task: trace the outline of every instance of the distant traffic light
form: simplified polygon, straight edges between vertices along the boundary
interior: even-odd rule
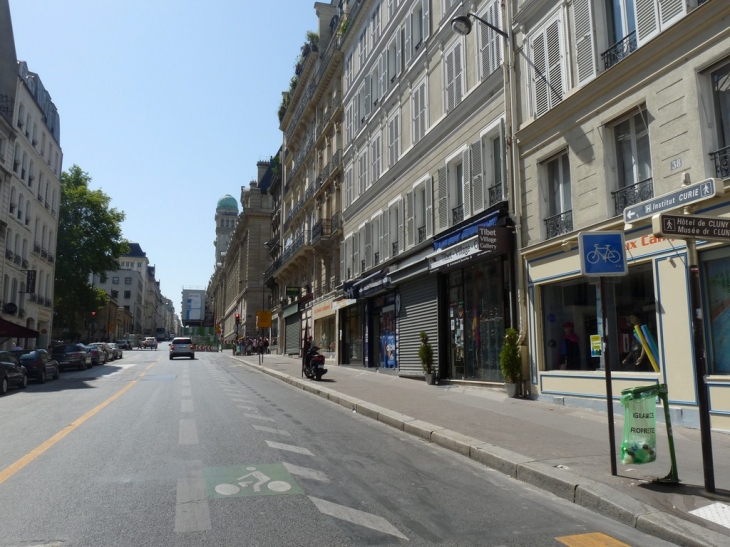
[[[96,316],[96,311],[92,311],[91,314],[92,318],[95,318]]]
[[[241,314],[237,313],[235,315],[235,322],[236,324],[240,324],[240,315]]]

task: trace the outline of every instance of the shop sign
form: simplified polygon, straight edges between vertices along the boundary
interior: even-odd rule
[[[492,226],[478,226],[478,244],[479,250],[484,251],[489,254],[503,253],[509,251],[509,244],[511,232],[509,228]]]
[[[285,293],[287,297],[297,297],[301,295],[301,287],[293,286],[286,286]]]
[[[596,334],[597,335],[590,335],[590,349],[592,358],[599,357],[602,355],[602,349],[601,336]]]
[[[460,243],[446,248],[437,252],[430,256],[429,271],[433,272],[446,267],[452,267],[477,258],[484,258],[496,254],[508,252],[511,233],[509,228],[503,227],[493,227],[479,226],[477,235]]]
[[[364,297],[386,289],[390,286],[390,277],[384,274],[383,276],[372,279],[367,282],[359,288],[359,296]]]
[[[332,304],[332,309],[335,311],[349,306],[357,303],[357,299],[341,299],[334,301]]]
[[[283,317],[287,317],[294,314],[299,312],[299,306],[298,304],[294,304],[286,308],[283,312]]]
[[[313,306],[313,315],[314,319],[319,319],[319,318],[334,314],[335,310],[332,299],[328,299],[317,303]]]

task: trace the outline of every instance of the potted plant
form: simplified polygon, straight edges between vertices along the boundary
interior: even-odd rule
[[[418,354],[427,384],[430,385],[435,385],[435,376],[433,364],[433,350],[428,341],[428,335],[424,330],[419,334],[421,343]]]
[[[499,355],[499,362],[502,374],[504,378],[506,391],[509,397],[516,397],[518,393],[518,386],[522,379],[522,361],[518,342],[519,336],[518,332],[512,328],[508,328],[505,332],[504,343]]]

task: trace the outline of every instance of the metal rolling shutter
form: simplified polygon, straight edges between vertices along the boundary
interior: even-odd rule
[[[418,349],[420,345],[420,332],[425,330],[429,336],[429,341],[434,351],[434,359],[437,369],[439,365],[438,352],[438,328],[437,307],[438,299],[436,275],[426,275],[414,281],[400,285],[401,308],[397,323],[398,331],[397,335],[398,345],[399,376],[424,376],[418,356]]]
[[[285,318],[285,348],[284,353],[290,355],[299,354],[300,350],[299,344],[300,340],[300,319],[299,314],[294,314]]]

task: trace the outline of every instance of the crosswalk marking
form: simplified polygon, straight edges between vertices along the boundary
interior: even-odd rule
[[[284,430],[277,429],[264,426],[254,425],[252,425],[253,428],[259,431],[278,434],[286,436],[290,436],[290,433]]]
[[[310,500],[314,503],[318,510],[324,514],[378,531],[389,534],[408,541],[408,538],[386,520],[382,517],[323,500],[312,496],[308,496]]]
[[[630,547],[630,546],[609,536],[598,532],[593,533],[581,534],[554,538],[559,542],[569,547]]]
[[[291,475],[296,475],[308,479],[315,480],[323,482],[330,482],[329,478],[327,477],[325,473],[320,471],[304,467],[299,466],[285,462],[282,462],[282,464]]]
[[[266,440],[266,444],[271,448],[293,452],[306,455],[313,456],[312,452],[305,448],[293,445],[275,442]]]

